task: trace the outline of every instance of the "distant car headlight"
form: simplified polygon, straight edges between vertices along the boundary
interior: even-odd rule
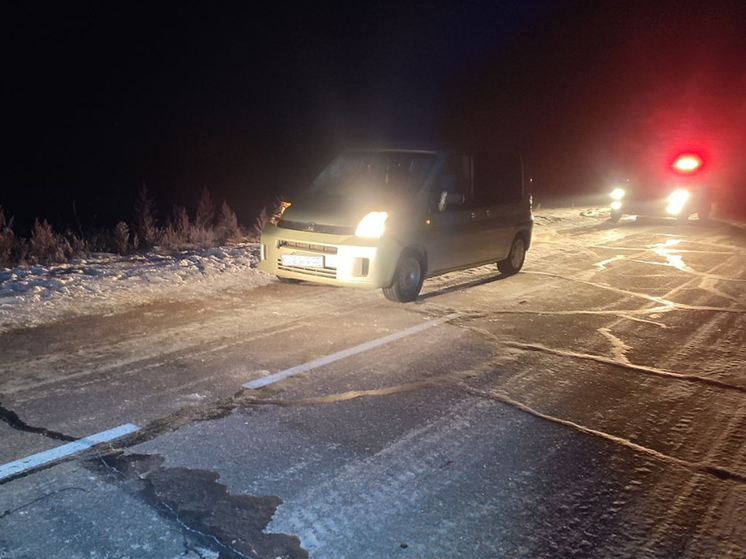
[[[379,238],[383,235],[385,228],[385,223],[388,217],[387,212],[370,212],[363,217],[356,228],[355,234],[357,237],[368,238]]]
[[[625,191],[621,188],[615,188],[611,193],[611,198],[614,200],[620,200],[624,197],[625,193]]]
[[[610,206],[612,210],[620,210],[622,206],[622,203],[618,200],[616,200],[612,202]]]
[[[682,210],[684,206],[688,200],[690,196],[689,192],[683,189],[677,189],[669,195],[668,200],[668,205],[666,209],[667,213],[674,215],[678,215]]]

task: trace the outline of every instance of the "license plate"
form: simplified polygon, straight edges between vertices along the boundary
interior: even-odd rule
[[[287,255],[281,255],[281,262],[283,266],[308,267],[324,268],[324,257],[322,256]]]

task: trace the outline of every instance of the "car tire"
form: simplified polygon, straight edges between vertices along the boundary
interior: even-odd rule
[[[622,216],[622,212],[620,211],[612,210],[611,212],[610,221],[613,223],[615,223],[620,222],[619,221]]]
[[[302,282],[303,281],[298,279],[279,276],[276,276],[278,280],[280,283],[291,284],[297,284]]]
[[[382,289],[384,296],[389,300],[395,302],[404,303],[414,301],[417,297],[421,289],[424,279],[424,272],[422,264],[418,258],[412,253],[404,253],[400,258],[396,268],[391,286]]]
[[[506,259],[497,262],[497,267],[501,274],[509,276],[518,273],[522,267],[525,261],[526,247],[524,239],[519,236],[514,239],[509,255]]]

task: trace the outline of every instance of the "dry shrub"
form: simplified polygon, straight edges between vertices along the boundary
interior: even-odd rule
[[[29,258],[32,262],[39,263],[53,263],[66,262],[69,258],[73,251],[69,242],[61,235],[57,234],[49,223],[45,220],[40,221],[36,218],[31,234],[30,243]]]
[[[66,255],[68,259],[73,258],[84,258],[90,253],[89,244],[87,240],[73,233],[68,229],[65,235],[66,240],[70,247],[70,252]]]
[[[191,230],[190,237],[191,244],[203,248],[213,247],[218,245],[216,231],[212,228],[207,229],[195,226],[194,225]]]
[[[155,201],[149,194],[146,186],[144,183],[135,202],[134,213],[134,228],[136,236],[138,240],[138,245],[144,248],[151,248],[155,244],[158,234],[155,214],[156,210]]]
[[[125,222],[121,221],[114,227],[114,242],[117,253],[121,255],[126,255],[129,250],[129,238],[130,234],[128,225]]]
[[[1,205],[0,207],[0,267],[10,267],[16,263],[17,251],[19,242],[14,233],[12,228],[13,222],[13,218],[7,219]]]
[[[215,207],[209,190],[205,187],[203,190],[199,201],[195,218],[195,225],[198,229],[209,230],[213,227],[215,219]]]
[[[221,244],[237,237],[240,233],[236,215],[224,199],[223,200],[217,222],[216,233]]]
[[[282,201],[280,198],[276,198],[272,203],[264,207],[255,218],[248,233],[250,238],[253,240],[258,241],[264,228],[269,220],[280,208]]]
[[[186,209],[182,206],[175,205],[172,211],[172,215],[170,221],[170,225],[177,237],[184,242],[188,242],[190,234],[191,228],[190,218]]]
[[[261,238],[261,233],[269,219],[274,213],[274,211],[270,212],[265,206],[256,217],[252,225],[250,230],[249,235],[252,240],[257,241]]]

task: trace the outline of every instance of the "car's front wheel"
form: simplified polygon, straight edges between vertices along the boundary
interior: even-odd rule
[[[414,301],[419,293],[421,289],[424,278],[424,271],[420,260],[414,255],[410,253],[405,253],[400,259],[397,265],[393,280],[392,285],[382,289],[384,296],[391,301],[403,303]]]
[[[526,251],[526,244],[522,237],[516,237],[513,242],[509,255],[506,259],[497,262],[498,270],[504,275],[512,275],[518,273],[524,264]]]

